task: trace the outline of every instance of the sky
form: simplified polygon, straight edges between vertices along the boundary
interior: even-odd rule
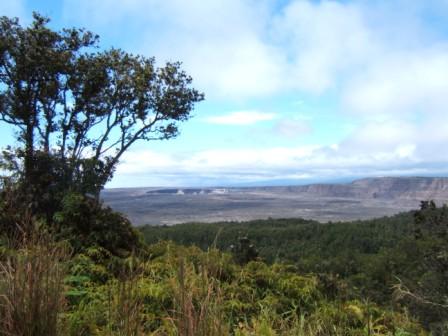
[[[10,0],[0,2],[0,15],[17,16],[25,26],[30,23],[32,10],[52,18],[50,26],[55,29],[66,27],[83,27],[100,35],[102,48],[116,47],[132,53],[156,58],[159,65],[167,61],[181,61],[183,69],[194,78],[192,86],[205,93],[206,99],[195,107],[192,118],[181,126],[181,134],[174,140],[136,143],[125,155],[108,187],[165,186],[193,186],[299,184],[321,181],[334,181],[373,176],[448,176],[448,0],[394,0],[322,1],[298,0],[136,0]],[[2,127],[2,138],[7,140],[9,130]]]

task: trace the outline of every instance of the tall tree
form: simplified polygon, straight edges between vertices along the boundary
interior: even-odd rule
[[[191,87],[192,80],[180,67],[180,63],[169,63],[157,69],[154,59],[130,54],[118,49],[98,50],[98,36],[82,29],[65,29],[56,32],[48,27],[49,19],[35,13],[33,23],[28,27],[22,27],[18,20],[5,17],[0,17],[0,121],[12,125],[16,130],[18,147],[14,149],[23,184],[32,187],[42,180],[42,174],[50,175],[44,185],[97,195],[111,177],[121,157],[136,141],[169,139],[177,136],[179,123],[187,120],[196,103],[203,100],[203,94]]]
[[[411,308],[411,312],[418,315],[424,326],[431,330],[431,335],[448,335],[448,260],[448,207],[445,205],[441,207],[437,207],[435,201],[422,201],[420,210],[414,212],[414,221],[416,244],[417,249],[420,245],[421,255],[421,262],[419,266],[418,275],[413,281],[404,281],[395,286],[397,298],[401,299]]]

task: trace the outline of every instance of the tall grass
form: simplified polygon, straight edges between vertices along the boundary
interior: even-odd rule
[[[139,282],[142,276],[140,270],[135,267],[136,260],[133,257],[129,258],[130,264],[125,265],[118,278],[118,279],[109,283],[109,308],[108,312],[109,326],[109,335],[120,336],[136,336],[143,335],[142,315],[144,310],[143,301],[139,288]]]
[[[66,245],[54,243],[46,234],[34,231],[20,237],[21,239],[9,242],[12,247],[0,261],[0,335],[29,336],[53,336],[61,334],[61,327],[59,317],[65,306],[64,297],[63,279],[65,274],[63,263],[69,256],[69,250]]]
[[[177,275],[173,285],[173,289],[174,311],[172,320],[174,324],[176,332],[175,334],[179,336],[208,336],[213,335],[218,336],[231,334],[223,308],[223,296],[219,281],[208,267],[201,267],[197,270],[192,263],[186,263],[182,257],[179,262]]]

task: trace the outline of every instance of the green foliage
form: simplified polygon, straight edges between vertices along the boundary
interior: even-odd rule
[[[303,258],[308,258],[315,256],[320,260],[329,258],[342,252],[350,258],[350,251],[354,251],[354,254],[375,254],[383,248],[395,247],[396,242],[407,236],[413,236],[413,217],[411,213],[405,213],[392,217],[379,218],[367,221],[360,221],[341,223],[332,223],[322,224],[315,221],[300,219],[277,219],[259,220],[247,222],[199,223],[191,223],[169,226],[145,226],[140,229],[148,243],[153,243],[159,240],[172,240],[180,244],[189,245],[195,245],[205,250],[214,244],[221,250],[226,250],[242,236],[247,236],[257,248],[261,257],[268,262],[280,261],[295,262]]]
[[[63,197],[60,211],[56,212],[53,219],[57,229],[58,235],[64,239],[68,239],[77,251],[93,246],[99,246],[106,250],[106,253],[111,253],[117,255],[127,255],[131,250],[136,250],[142,247],[139,234],[125,217],[107,207],[104,207],[95,200],[77,193],[68,193]]]
[[[364,303],[357,301],[346,301],[340,297],[330,302],[320,290],[321,284],[318,277],[299,275],[293,267],[277,264],[271,266],[258,261],[242,266],[234,263],[231,256],[214,250],[203,252],[196,248],[178,246],[165,241],[149,247],[150,259],[132,258],[132,273],[125,266],[127,276],[110,274],[108,281],[72,281],[71,285],[79,290],[80,282],[87,294],[79,301],[73,303],[65,317],[71,330],[96,330],[97,335],[111,334],[197,335],[329,335],[364,335],[367,329],[383,331],[382,335],[392,335],[394,331],[400,329],[415,335],[424,334],[421,328],[404,314],[383,309],[372,303]],[[120,326],[133,325],[131,333],[120,333]],[[132,320],[125,323],[120,316],[126,316]],[[89,317],[82,317],[92,311]]]
[[[436,335],[443,335],[448,333],[448,289],[447,285],[448,281],[448,209],[446,205],[438,209],[433,201],[422,202],[420,210],[415,212],[415,235],[417,244],[422,247],[420,257],[421,263],[419,264],[418,271],[413,277],[408,277],[400,280],[399,284],[395,288],[396,290],[395,295],[404,303],[408,305],[413,313],[419,316],[422,323]]]
[[[384,307],[403,305],[429,329],[436,335],[445,333],[444,324],[448,319],[446,306],[447,302],[446,282],[448,284],[447,271],[447,234],[448,212],[446,207],[438,208],[432,202],[426,202],[420,211],[366,221],[321,224],[316,222],[299,219],[286,219],[255,221],[244,223],[186,224],[167,227],[154,227],[148,226],[141,228],[146,241],[151,242],[161,239],[168,239],[182,244],[198,246],[205,250],[214,245],[223,250],[228,250],[230,245],[241,235],[246,235],[258,248],[261,258],[271,263],[284,262],[294,265],[297,272],[304,274],[317,274],[319,293],[328,300],[363,300],[368,299]],[[256,282],[257,286],[265,289],[269,278],[263,277]]]
[[[242,236],[247,236],[256,247],[260,257],[269,263],[282,262],[294,264],[300,272],[318,274],[326,277],[327,295],[331,296],[335,294],[336,286],[340,292],[344,286],[340,280],[349,281],[349,294],[353,297],[369,297],[377,302],[383,303],[389,301],[392,293],[391,287],[397,282],[396,277],[405,278],[404,274],[418,272],[417,264],[421,261],[421,249],[426,248],[414,239],[413,213],[405,213],[393,217],[343,223],[331,223],[323,224],[313,221],[298,219],[274,219],[245,222],[235,222],[207,224],[195,223],[161,227],[147,226],[140,228],[146,242],[151,243],[161,240],[171,240],[179,244],[194,245],[206,250],[215,244],[220,249],[226,251]]]
[[[253,245],[247,237],[241,237],[240,236],[239,241],[236,245],[232,245],[230,246],[230,250],[232,253],[234,257],[236,262],[240,264],[245,264],[251,261],[257,260],[258,256],[258,252],[254,245]]]
[[[282,264],[269,265],[259,261],[252,261],[244,265],[235,264],[231,255],[214,249],[204,252],[195,247],[186,247],[167,242],[160,242],[148,247],[146,253],[140,256],[118,257],[101,247],[89,247],[67,259],[56,258],[47,248],[35,249],[31,246],[18,250],[4,246],[8,251],[6,255],[28,255],[33,252],[33,269],[41,286],[55,284],[50,293],[62,303],[53,313],[58,330],[47,334],[80,335],[309,335],[365,335],[369,329],[372,335],[392,335],[399,330],[403,334],[426,335],[420,326],[403,312],[382,308],[374,303],[348,299],[342,295],[336,294],[330,300],[322,289],[329,287],[319,276],[299,274],[296,267]],[[0,273],[1,288],[7,288],[15,282],[17,289],[26,289],[28,281],[20,282],[21,277]],[[43,305],[48,308],[55,308],[44,296],[29,297],[29,303]],[[65,273],[50,272],[58,264]],[[2,269],[8,265],[7,258],[0,262]],[[48,274],[51,280],[41,278],[38,274]],[[34,324],[43,320],[36,315],[34,320]],[[37,330],[33,335],[48,335]],[[26,268],[12,267],[16,271]]]

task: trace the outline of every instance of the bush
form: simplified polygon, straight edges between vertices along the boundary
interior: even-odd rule
[[[61,210],[54,215],[54,221],[56,225],[56,232],[61,238],[69,240],[76,251],[80,252],[90,247],[95,246],[101,247],[113,255],[126,256],[135,250],[139,250],[143,248],[142,240],[139,233],[132,226],[128,219],[108,207],[104,207],[94,199],[77,193],[68,193],[62,200]]]

